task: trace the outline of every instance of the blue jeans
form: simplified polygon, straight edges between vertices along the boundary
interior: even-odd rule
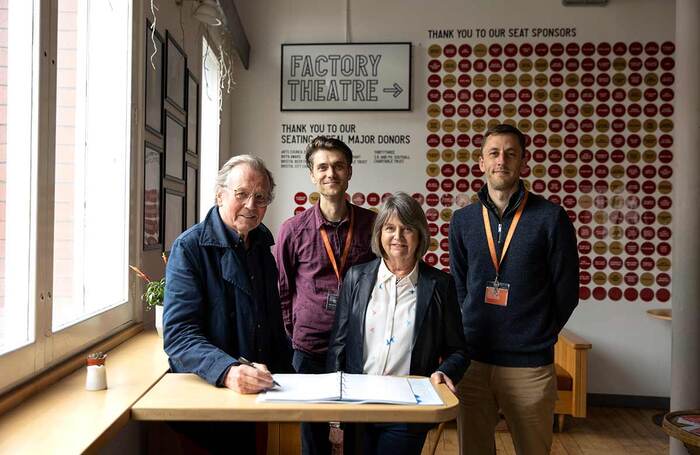
[[[331,454],[332,447],[329,438],[329,423],[308,423],[302,422],[300,426],[301,430],[302,455],[322,455]],[[315,355],[298,350],[294,350],[292,363],[294,368],[297,373],[310,374],[315,374],[326,373],[325,362],[325,355]]]

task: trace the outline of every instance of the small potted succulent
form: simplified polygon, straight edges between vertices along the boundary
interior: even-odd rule
[[[146,305],[146,310],[149,311],[155,308],[155,326],[158,333],[162,338],[162,326],[163,306],[165,287],[165,276],[159,280],[153,280],[138,268],[134,266],[129,266],[138,276],[146,282],[145,290],[142,296],[142,298]],[[167,257],[165,253],[162,253],[162,259],[164,264],[167,265]]]

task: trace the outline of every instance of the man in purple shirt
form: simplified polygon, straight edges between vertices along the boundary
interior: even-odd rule
[[[367,262],[375,258],[370,248],[372,227],[376,214],[369,210],[350,204],[346,199],[346,193],[352,173],[352,152],[347,145],[338,139],[318,136],[306,147],[306,162],[310,172],[310,177],[320,195],[320,202],[313,207],[285,221],[279,231],[274,251],[279,271],[279,287],[283,317],[286,331],[291,338],[294,350],[293,365],[298,373],[325,373],[326,354],[340,288],[345,272],[353,265]],[[304,454],[329,454],[331,449],[327,424],[314,424],[302,423],[302,450]]]

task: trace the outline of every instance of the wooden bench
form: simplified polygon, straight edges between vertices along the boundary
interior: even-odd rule
[[[555,414],[557,418],[557,427],[560,432],[564,429],[565,415],[576,417],[586,417],[586,413],[588,358],[588,351],[592,348],[591,343],[564,328],[560,333],[555,348],[555,365],[557,380],[557,386],[558,398],[555,404]]]

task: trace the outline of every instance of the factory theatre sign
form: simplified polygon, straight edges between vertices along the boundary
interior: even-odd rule
[[[358,110],[410,110],[411,64],[411,43],[369,43],[351,44],[340,43],[336,44],[282,44],[281,109],[285,111]]]

